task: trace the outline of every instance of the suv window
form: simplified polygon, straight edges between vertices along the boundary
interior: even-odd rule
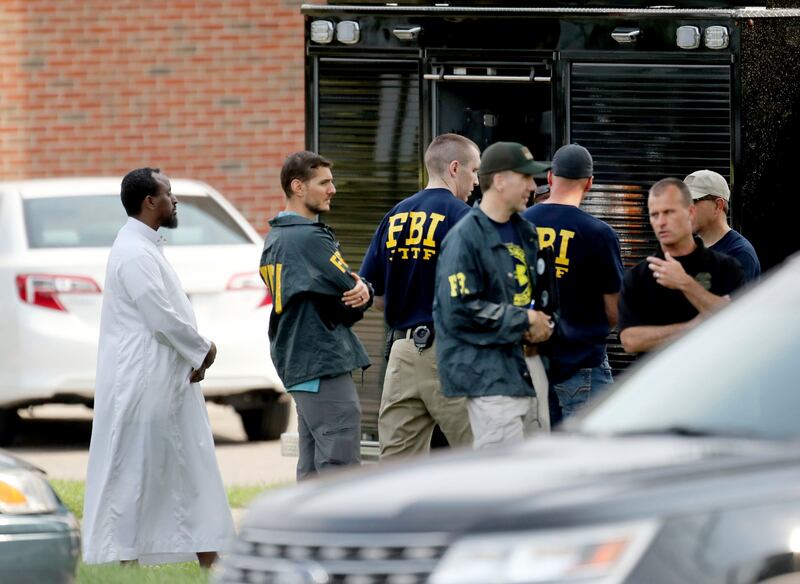
[[[739,434],[767,438],[788,438],[800,436],[800,349],[800,311],[798,307],[797,287],[800,276],[800,261],[796,261],[694,331],[639,367],[620,383],[616,391],[577,422],[577,429],[590,433],[628,433],[668,431],[683,433]]]
[[[24,212],[29,248],[110,247],[127,217],[117,195],[81,196],[34,198],[24,200]],[[178,196],[179,227],[175,229],[163,229],[158,231],[172,245],[231,245],[252,243],[247,235],[230,215],[215,200],[207,196]]]

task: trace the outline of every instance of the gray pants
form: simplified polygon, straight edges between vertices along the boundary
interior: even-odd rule
[[[473,447],[479,449],[494,447],[499,445],[521,442],[527,437],[540,429],[538,418],[538,401],[536,397],[516,397],[494,395],[490,396],[468,398],[467,406],[470,423],[474,439]]]
[[[321,379],[319,392],[291,392],[297,409],[299,441],[299,455],[297,467],[297,481],[310,478],[322,471],[330,468],[360,463],[360,422],[361,412],[356,388],[350,373],[335,377]]]

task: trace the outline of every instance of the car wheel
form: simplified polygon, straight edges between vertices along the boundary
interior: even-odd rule
[[[288,399],[282,398],[256,409],[238,410],[246,435],[250,441],[258,441],[277,440],[286,429],[288,425],[290,412],[290,403]]]
[[[0,409],[0,446],[8,446],[12,442],[17,425],[18,420],[17,409]]]

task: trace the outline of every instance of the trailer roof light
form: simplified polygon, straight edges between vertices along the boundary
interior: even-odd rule
[[[684,49],[697,49],[700,45],[701,35],[699,27],[694,26],[682,26],[677,29],[676,36],[676,42],[678,47]]]
[[[311,22],[310,31],[310,37],[313,42],[320,44],[328,44],[333,41],[334,33],[334,27],[332,22],[327,20],[316,20]]]
[[[727,48],[729,45],[729,36],[728,29],[723,26],[712,26],[705,29],[704,34],[704,43],[707,48],[717,50]]]
[[[336,27],[336,37],[338,41],[344,44],[350,45],[358,43],[360,39],[360,28],[358,22],[354,21],[340,21]]]

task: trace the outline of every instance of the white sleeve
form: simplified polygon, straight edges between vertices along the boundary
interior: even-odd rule
[[[158,342],[173,348],[196,369],[201,366],[210,348],[211,342],[200,335],[192,323],[188,322],[175,311],[168,298],[164,281],[156,261],[146,254],[123,261],[118,269],[119,279],[123,287],[137,308],[144,324],[150,331]]]

